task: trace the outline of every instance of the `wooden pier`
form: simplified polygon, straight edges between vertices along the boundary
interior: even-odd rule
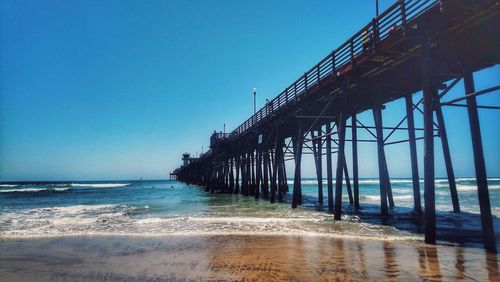
[[[373,142],[377,144],[380,185],[380,217],[388,216],[394,203],[385,151],[388,146],[405,142],[409,144],[415,214],[423,216],[425,223],[425,241],[432,244],[436,242],[435,182],[434,167],[434,139],[439,138],[441,142],[454,212],[461,212],[446,128],[442,113],[443,107],[453,106],[466,107],[468,113],[485,249],[496,253],[495,240],[478,112],[480,108],[499,108],[490,106],[477,106],[476,96],[498,91],[500,86],[479,90],[475,89],[473,73],[498,64],[500,60],[500,2],[492,0],[401,0],[382,13],[285,89],[231,133],[214,133],[210,138],[210,150],[177,169],[172,177],[188,183],[204,186],[206,191],[241,194],[269,199],[271,203],[283,200],[286,193],[292,190],[292,209],[302,204],[301,179],[301,161],[304,154],[313,154],[318,182],[318,202],[323,205],[323,169],[326,165],[328,210],[333,212],[336,220],[341,220],[343,184],[344,179],[350,205],[359,208],[360,202],[358,165],[362,156],[358,154],[358,142]],[[382,123],[384,104],[398,99],[404,99],[406,105],[403,119],[398,124],[389,126]],[[424,141],[424,186],[420,187],[419,179],[422,173],[418,170],[416,140]],[[447,92],[463,80],[465,96],[445,102]],[[357,113],[372,111],[374,124],[370,127],[357,119]],[[294,160],[293,187],[288,187],[285,162]],[[409,136],[401,141],[389,139],[397,131],[405,131]],[[423,128],[415,128],[415,117],[423,114]],[[373,138],[357,138],[360,130],[366,131]],[[423,91],[423,98],[415,102],[412,94]],[[352,154],[352,167],[347,167],[346,154]],[[346,142],[351,142],[352,152],[346,151]],[[332,171],[332,162],[336,155],[336,171]],[[425,195],[422,207],[420,196],[421,188]],[[351,139],[346,138],[347,130],[351,130]],[[423,133],[423,137],[417,137],[416,131]]]

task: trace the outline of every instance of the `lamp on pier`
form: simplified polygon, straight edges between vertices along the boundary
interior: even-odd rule
[[[254,86],[253,90],[254,104],[254,115],[256,112],[256,89]]]

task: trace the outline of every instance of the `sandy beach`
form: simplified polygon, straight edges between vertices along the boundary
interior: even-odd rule
[[[121,280],[162,281],[167,280],[268,281],[272,280],[303,281],[329,281],[432,280],[453,281],[457,280],[498,281],[499,277],[498,255],[487,253],[480,249],[442,246],[427,246],[417,242],[394,242],[382,240],[356,240],[310,236],[290,236],[225,235],[217,236],[76,236],[45,238],[1,239],[0,244],[0,281],[58,281]]]

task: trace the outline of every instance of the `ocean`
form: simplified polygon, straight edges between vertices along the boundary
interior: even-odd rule
[[[388,218],[380,219],[379,215],[378,179],[360,179],[361,209],[357,211],[348,205],[348,197],[344,190],[342,221],[335,221],[326,208],[317,204],[317,188],[315,179],[302,179],[304,204],[296,209],[290,208],[290,195],[281,203],[270,204],[268,200],[239,195],[209,194],[200,187],[167,180],[149,181],[84,181],[32,183],[0,183],[0,281],[7,281],[186,281],[227,280],[284,281],[356,281],[407,280],[449,281],[462,280],[499,281],[499,256],[482,250],[481,228],[475,183],[473,178],[458,178],[457,183],[462,213],[451,212],[451,202],[446,179],[437,179],[436,189],[438,246],[423,244],[423,220],[412,214],[413,199],[410,179],[391,179],[396,207]],[[491,204],[498,244],[500,206],[500,178],[489,178]]]
[[[344,186],[343,199],[344,216],[342,222],[335,222],[326,207],[327,199],[326,180],[324,186],[325,206],[317,205],[317,185],[315,179],[302,179],[304,205],[296,209],[290,209],[290,192],[283,203],[270,204],[268,200],[239,195],[211,194],[196,186],[191,186],[175,181],[164,180],[144,181],[87,181],[31,183],[0,183],[0,237],[39,237],[77,235],[128,235],[133,234],[150,235],[183,234],[313,234],[325,236],[360,236],[365,237],[422,240],[421,221],[412,216],[413,199],[411,179],[391,179],[395,204],[391,217],[383,222],[378,218],[379,206],[379,183],[377,179],[360,179],[360,196],[361,208],[358,213],[349,205],[347,193]],[[453,229],[480,231],[479,206],[474,178],[457,178],[457,185],[462,213],[453,213],[447,179],[436,179],[436,208],[438,212],[438,234],[440,227],[446,233],[452,233]],[[500,178],[489,178],[490,199],[497,232],[500,231],[498,220],[500,216]],[[294,181],[289,180],[290,190]]]

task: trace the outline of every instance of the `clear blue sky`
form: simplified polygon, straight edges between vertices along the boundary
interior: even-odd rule
[[[348,38],[375,15],[374,1],[208,1],[24,1],[2,0],[0,6],[0,180],[51,180],[165,178],[180,162],[181,152],[195,153],[207,148],[209,135],[214,129],[221,130],[225,122],[230,131],[247,118],[252,111],[252,87],[258,88],[258,104],[262,105],[266,98],[272,98],[300,75]],[[457,176],[474,175],[466,112],[464,108],[446,108],[445,113]],[[500,176],[500,112],[481,109],[480,114],[489,176]],[[387,148],[391,177],[409,176],[408,147],[407,143]],[[377,176],[376,148],[370,144],[359,148],[362,161],[361,177]],[[478,89],[499,84],[500,68],[496,67],[475,75]],[[402,103],[396,101],[384,111],[384,123],[390,125],[403,116]],[[437,175],[444,175],[439,138],[436,142]],[[497,94],[478,98],[480,104],[500,105],[500,100]],[[313,176],[312,160],[305,158],[304,176]],[[450,96],[464,95],[461,84]],[[372,113],[366,113],[363,121],[372,124]],[[381,0],[381,10],[395,1]],[[421,115],[417,114],[418,124],[421,124]],[[422,158],[422,142],[418,150]]]

